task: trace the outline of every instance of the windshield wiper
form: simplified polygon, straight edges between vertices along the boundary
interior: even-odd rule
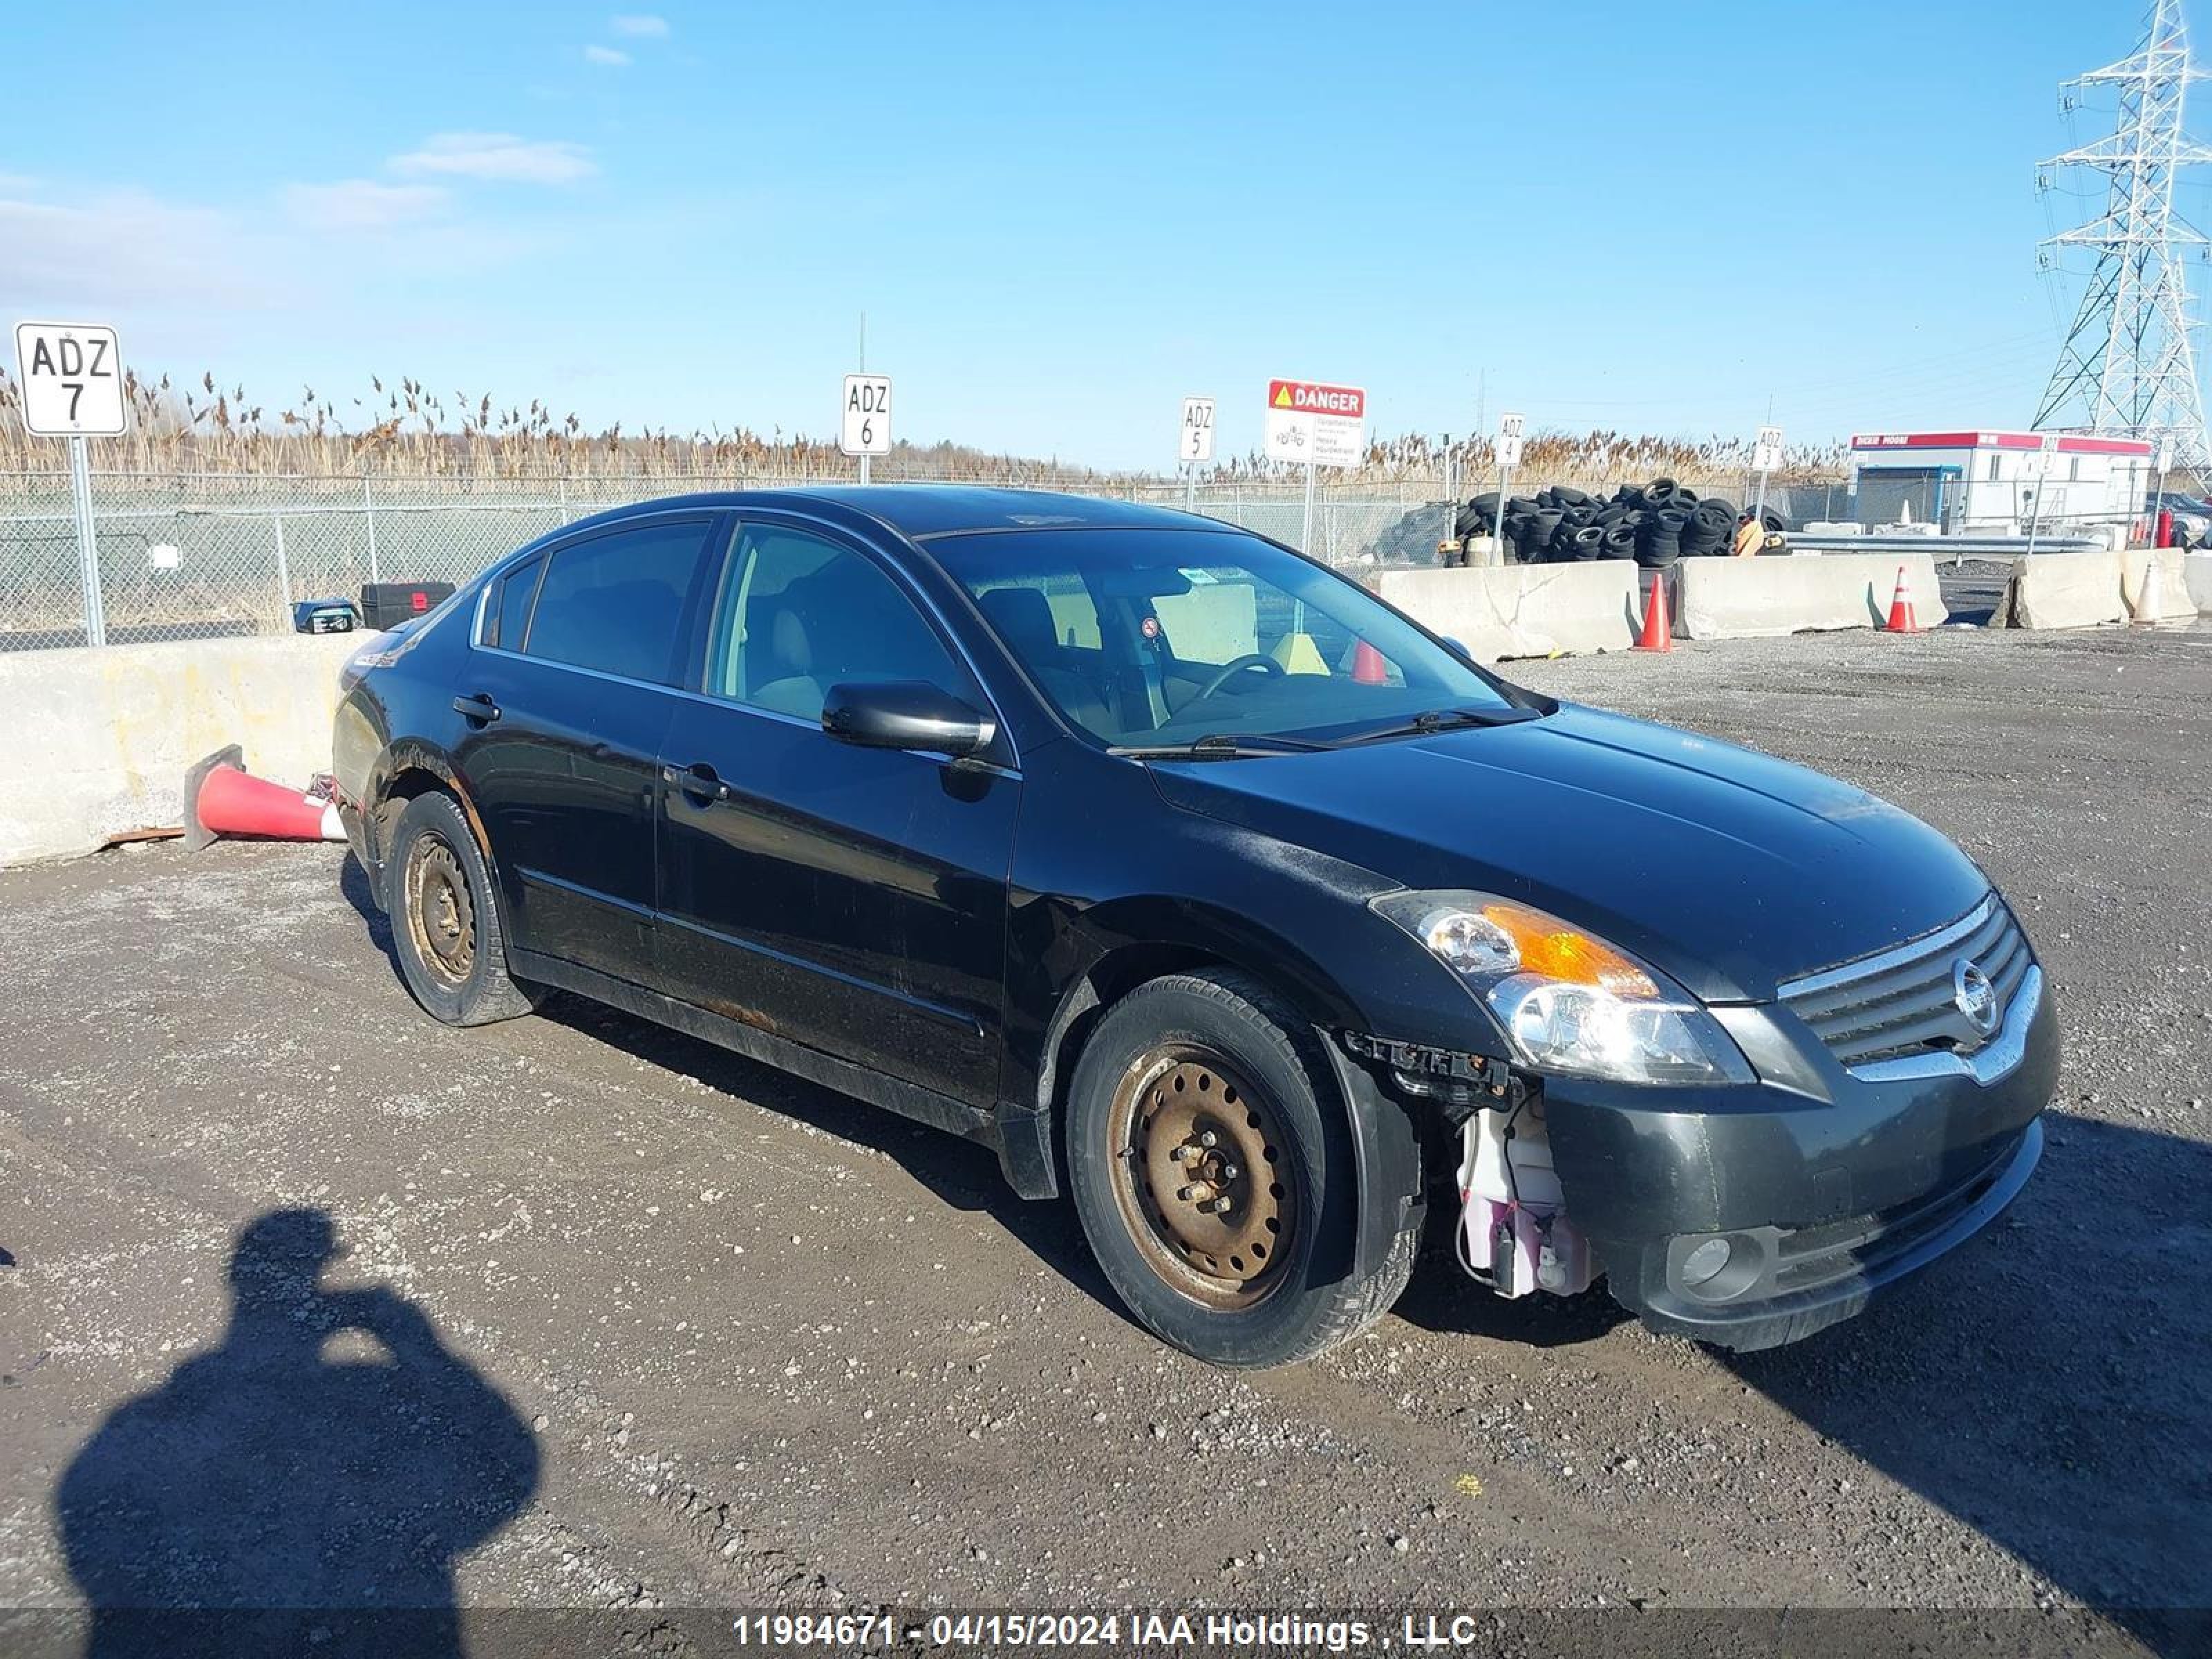
[[[1423,711],[1405,722],[1357,732],[1338,741],[1337,746],[1410,736],[1422,736],[1467,726],[1495,726],[1521,723],[1542,717],[1540,710],[1510,705],[1499,708],[1465,708]]]
[[[1329,746],[1308,740],[1268,735],[1218,732],[1206,734],[1188,743],[1156,745],[1115,745],[1107,751],[1117,757],[1142,759],[1184,759],[1211,760],[1312,751]]]

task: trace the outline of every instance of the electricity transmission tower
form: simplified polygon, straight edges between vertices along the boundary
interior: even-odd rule
[[[2201,489],[2212,485],[2212,456],[2194,361],[2184,253],[2203,258],[2208,240],[2173,210],[2176,174],[2212,154],[2187,138],[2184,128],[2185,91],[2203,72],[2191,68],[2180,0],[2153,0],[2142,43],[2132,56],[2063,83],[2063,105],[2069,112],[2092,88],[2117,88],[2118,106],[2111,134],[2046,161],[2039,170],[2038,188],[2048,190],[2059,168],[2077,168],[2102,179],[2103,210],[2095,218],[2044,241],[2039,258],[2046,269],[2076,250],[2094,254],[2094,267],[2033,424],[2038,429],[2068,428],[2150,441],[2172,466],[2193,475]]]

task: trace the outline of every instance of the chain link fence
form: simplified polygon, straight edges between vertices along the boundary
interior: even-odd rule
[[[690,491],[851,482],[849,477],[696,473],[523,478],[104,473],[92,475],[92,501],[106,641],[118,644],[290,632],[295,601],[356,598],[368,581],[465,580],[500,556],[538,536],[607,507]],[[1182,483],[1170,479],[1123,483],[1026,471],[1019,477],[964,482],[1011,483],[1182,507],[1266,535],[1346,570],[1432,562],[1455,511],[1437,479],[1317,481],[1309,536],[1302,477]],[[82,565],[69,476],[60,472],[0,474],[0,651],[69,647],[87,643]],[[1895,504],[1856,498],[1849,484],[1773,483],[1767,501],[1792,524],[1860,521]],[[1478,478],[1455,486],[1459,500],[1493,486]],[[1516,481],[1517,489],[1533,492],[1544,480]]]
[[[537,537],[607,507],[690,491],[825,482],[753,476],[641,476],[507,479],[99,474],[91,478],[97,562],[106,643],[122,644],[289,632],[295,601],[356,598],[368,581],[464,581],[499,557]],[[0,475],[0,650],[63,648],[88,643],[80,547],[69,477],[63,473]],[[1432,483],[1318,488],[1310,550],[1338,566],[1409,562],[1445,533],[1449,514]],[[1306,525],[1303,482],[1200,484],[1188,497],[1197,512],[1301,546]],[[1183,485],[1024,478],[1021,483],[1180,507],[1187,501]]]

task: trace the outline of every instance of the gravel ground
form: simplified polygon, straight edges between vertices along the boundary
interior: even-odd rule
[[[2006,1222],[1852,1322],[1793,1348],[1739,1358],[1646,1334],[1598,1294],[1565,1306],[1497,1304],[1431,1256],[1399,1310],[1364,1338],[1303,1369],[1228,1376],[1163,1350],[1117,1312],[1066,1207],[1013,1200],[988,1154],[630,1019],[562,1000],[543,1018],[466,1032],[433,1024],[406,998],[356,872],[335,849],[227,844],[196,858],[156,848],[0,877],[0,1608],[152,1595],[214,1570],[252,1595],[280,1564],[337,1599],[487,1603],[592,1607],[1147,1603],[2160,1607],[2212,1603],[2212,1447],[2203,1395],[2212,1336],[2212,634],[1839,635],[1520,665],[1540,689],[1717,732],[1832,771],[1897,800],[1954,835],[2012,894],[2063,997],[2067,1060],[2045,1166]],[[317,1283],[319,1213],[341,1251]]]

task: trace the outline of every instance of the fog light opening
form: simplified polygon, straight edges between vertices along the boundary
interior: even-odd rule
[[[1756,1237],[1742,1233],[1712,1236],[1686,1245],[1675,1258],[1674,1270],[1674,1282],[1684,1291],[1703,1301],[1723,1302],[1742,1294],[1759,1281],[1765,1268],[1765,1253]]]
[[[1716,1237],[1706,1240],[1692,1249],[1683,1259],[1680,1268],[1681,1278],[1686,1287],[1695,1290],[1704,1287],[1728,1267],[1734,1252],[1727,1238]]]

